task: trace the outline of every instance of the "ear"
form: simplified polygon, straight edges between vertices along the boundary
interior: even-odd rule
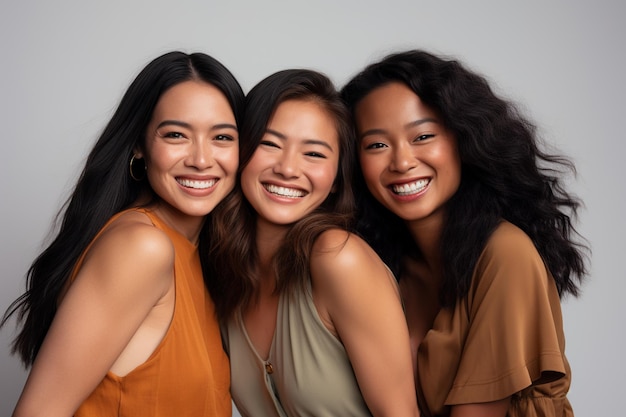
[[[136,160],[137,159],[141,159],[144,157],[142,149],[138,146],[135,146],[133,149],[133,154]]]

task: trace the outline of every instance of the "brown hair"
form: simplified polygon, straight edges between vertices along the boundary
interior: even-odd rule
[[[347,229],[351,224],[354,207],[354,199],[350,182],[354,164],[353,135],[349,114],[333,84],[325,75],[312,70],[292,69],[274,73],[257,84],[247,95],[244,121],[240,133],[240,162],[238,177],[247,165],[264,135],[268,123],[279,104],[288,100],[311,100],[319,104],[335,119],[339,140],[340,154],[338,172],[335,181],[336,192],[330,194],[327,198],[314,212],[292,225],[273,260],[277,283],[276,292],[290,291],[305,284],[310,276],[310,258],[312,247],[317,237],[326,230],[333,228]],[[256,212],[246,200],[239,184],[223,204],[224,210],[220,210],[211,218],[212,247],[208,248],[210,263],[204,265],[205,281],[214,300],[218,317],[223,320],[229,317],[238,307],[245,306],[252,302],[258,285],[256,266],[258,255],[256,245]]]

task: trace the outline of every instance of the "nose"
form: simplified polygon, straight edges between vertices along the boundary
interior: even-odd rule
[[[273,172],[285,178],[297,178],[299,174],[299,160],[296,153],[286,150],[281,153],[273,167]]]
[[[397,172],[406,172],[414,168],[418,165],[418,159],[409,143],[403,143],[393,149],[392,159],[390,165],[390,170]]]
[[[200,170],[211,167],[214,162],[214,151],[209,140],[194,140],[190,145],[189,154],[187,160],[187,165],[194,167]]]

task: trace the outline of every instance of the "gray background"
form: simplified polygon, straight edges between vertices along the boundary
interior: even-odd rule
[[[499,92],[520,103],[530,117],[536,121],[544,138],[574,159],[580,174],[570,182],[572,189],[587,202],[578,227],[593,246],[591,274],[581,298],[564,300],[567,353],[574,372],[570,398],[577,416],[617,415],[626,367],[621,359],[626,348],[623,322],[626,316],[623,300],[626,268],[620,259],[624,254],[626,200],[623,182],[626,55],[624,51],[626,6],[620,1],[440,1],[253,1],[110,1],[94,4],[77,0],[46,1],[42,0],[2,1],[0,8],[0,49],[2,53],[0,85],[0,192],[1,198],[0,307],[2,311],[24,290],[24,273],[48,237],[53,217],[69,193],[88,151],[132,79],[147,62],[167,50],[202,51],[214,55],[234,72],[246,91],[269,73],[288,67],[310,67],[326,72],[340,86],[361,67],[393,50],[418,47],[458,57],[473,68],[487,75]],[[13,322],[0,332],[0,415],[10,415],[26,376],[17,358],[10,356],[8,346],[14,331]]]

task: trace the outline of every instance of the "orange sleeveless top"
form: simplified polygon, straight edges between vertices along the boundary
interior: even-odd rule
[[[190,416],[196,417],[231,416],[232,410],[230,392],[229,361],[222,347],[220,332],[214,312],[214,305],[204,285],[197,247],[176,231],[170,228],[153,213],[144,209],[130,209],[145,213],[151,220],[154,226],[166,233],[171,240],[175,249],[175,263],[174,268],[176,297],[173,317],[166,335],[148,360],[123,377],[108,372],[103,380],[75,413],[75,417],[149,416],[153,417]],[[74,270],[74,276],[83,262],[84,253]],[[116,215],[104,226],[103,230],[124,211]]]

